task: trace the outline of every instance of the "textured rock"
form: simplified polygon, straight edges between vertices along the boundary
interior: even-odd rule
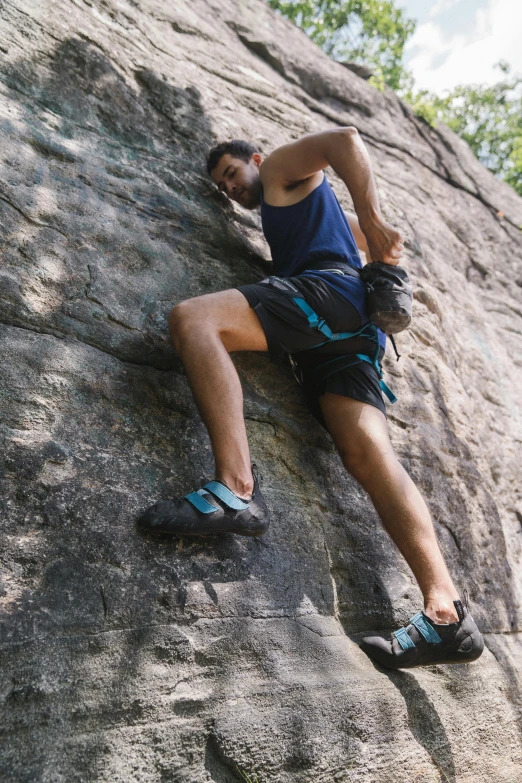
[[[0,577],[3,728],[1,775],[5,781],[71,781],[221,783],[241,779],[240,769],[259,781],[517,783],[522,777],[521,661],[522,657],[522,498],[520,493],[522,296],[522,200],[480,166],[464,143],[443,127],[434,131],[388,91],[383,95],[348,69],[327,59],[302,33],[259,0],[178,2],[79,0],[40,3],[17,1],[2,4],[0,56],[0,224],[1,481],[2,559]],[[457,583],[470,590],[473,611],[486,633],[487,650],[477,665],[385,674],[375,669],[356,645],[364,631],[396,627],[419,607],[420,593],[360,488],[344,473],[328,437],[310,417],[290,375],[256,354],[235,357],[244,385],[248,429],[274,519],[269,535],[254,541],[228,537],[188,542],[141,538],[134,526],[137,511],[158,498],[186,492],[213,473],[211,449],[165,327],[169,309],[184,298],[263,277],[268,257],[257,213],[246,212],[216,193],[204,170],[204,153],[217,139],[250,137],[264,152],[315,129],[356,124],[371,151],[386,216],[404,232],[415,297],[413,327],[399,338],[402,361],[385,365],[400,402],[389,411],[393,445],[430,504],[444,553]],[[328,176],[345,208],[351,203],[344,184],[331,171]]]

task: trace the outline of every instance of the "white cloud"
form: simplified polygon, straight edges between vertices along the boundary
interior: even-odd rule
[[[434,5],[430,9],[428,14],[430,18],[434,18],[447,10],[448,10],[461,2],[461,0],[437,0]]]
[[[477,9],[467,34],[445,35],[440,25],[432,20],[420,25],[407,46],[407,52],[411,53],[407,63],[414,75],[418,87],[440,92],[462,83],[493,83],[499,79],[501,73],[493,66],[500,60],[505,60],[511,65],[514,71],[522,74],[522,3],[517,0],[490,0],[486,8]],[[452,0],[439,0],[439,4]]]

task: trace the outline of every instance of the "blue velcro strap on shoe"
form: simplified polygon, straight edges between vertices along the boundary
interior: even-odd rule
[[[433,627],[425,618],[423,614],[419,611],[409,622],[414,625],[427,642],[434,644],[437,644],[443,642]]]
[[[395,631],[393,635],[395,636],[399,644],[403,650],[410,648],[414,648],[415,644],[414,643],[408,634],[405,628],[400,628],[399,630]]]
[[[209,503],[206,499],[202,497],[203,490],[198,490],[197,492],[193,492],[186,495],[185,498],[187,500],[199,511],[204,514],[208,514],[221,510],[213,505]]]
[[[224,485],[219,482],[212,481],[203,486],[204,488],[210,492],[227,505],[230,509],[237,510],[243,510],[249,508],[249,503],[244,501],[239,498]]]

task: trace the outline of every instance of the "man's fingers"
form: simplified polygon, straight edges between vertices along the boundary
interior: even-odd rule
[[[392,265],[397,265],[402,258],[404,247],[404,238],[401,233],[388,224],[383,222],[380,235],[378,231],[375,237],[367,236],[372,258],[381,258],[383,262]]]
[[[384,258],[383,259],[385,263],[390,263],[397,264],[401,257],[402,257],[400,253],[394,250],[392,250],[384,254]]]
[[[384,254],[384,260],[383,258],[384,263],[387,263],[391,265],[398,265],[403,255],[401,249],[394,245],[388,252]]]

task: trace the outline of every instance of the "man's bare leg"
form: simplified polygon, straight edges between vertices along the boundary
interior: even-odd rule
[[[185,368],[193,394],[210,437],[216,466],[216,478],[222,481],[235,493],[241,497],[249,498],[253,490],[253,481],[246,430],[243,414],[243,393],[238,375],[229,353],[235,351],[268,351],[263,329],[257,316],[242,293],[234,289],[221,292],[200,296],[182,302],[172,310],[169,322],[172,340]]]
[[[441,553],[428,509],[419,491],[396,457],[390,441],[385,417],[376,407],[340,395],[328,393],[320,397],[320,404],[326,424],[346,468],[368,493],[385,527],[410,566],[424,596],[426,613],[437,623],[455,622],[458,618],[452,602],[460,597],[454,586]]]
[[[260,322],[244,296],[237,289],[194,298],[181,303],[171,312],[170,325],[173,342],[182,360],[200,412],[209,432],[216,464],[216,476],[240,496],[249,497],[253,488],[249,450],[243,414],[243,396],[240,382],[229,352],[245,350],[267,351],[267,344]],[[427,507],[411,479],[398,461],[390,443],[385,417],[375,407],[340,395],[326,394],[319,398],[325,421],[346,467],[369,494],[386,528],[409,564],[423,593],[427,614],[437,622],[453,622],[456,618],[453,602],[458,596],[441,554]]]

